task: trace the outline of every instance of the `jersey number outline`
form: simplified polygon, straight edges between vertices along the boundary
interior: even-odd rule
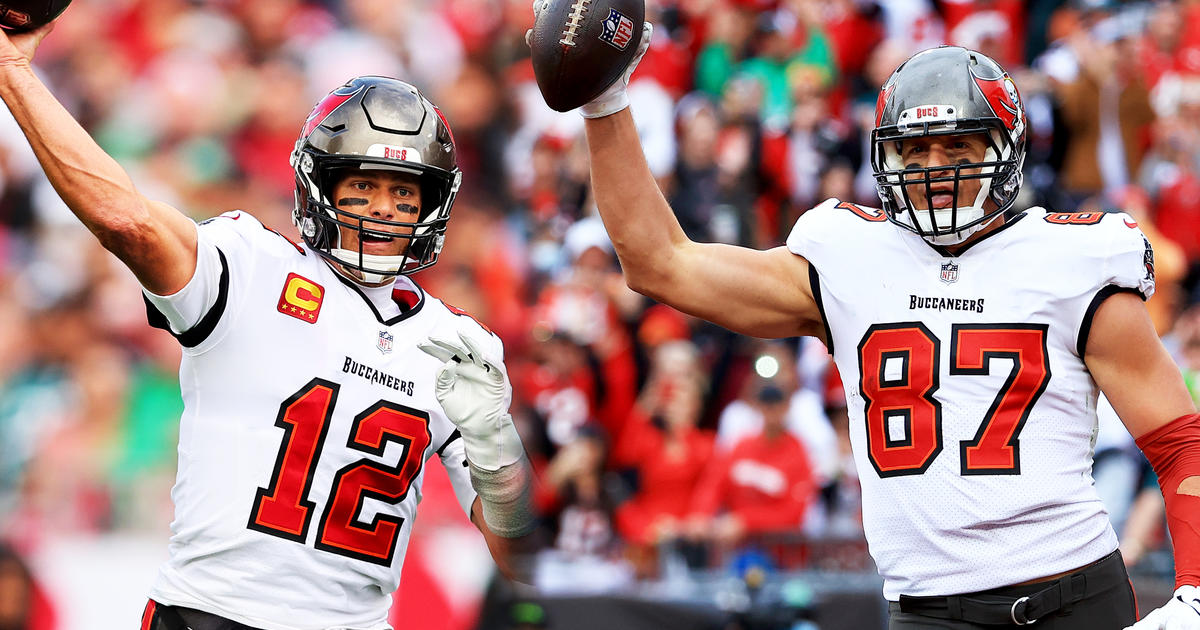
[[[393,506],[403,501],[423,466],[423,454],[432,440],[427,413],[381,399],[354,418],[346,445],[350,449],[378,456],[383,455],[388,443],[394,442],[402,445],[403,453],[394,467],[364,458],[342,467],[334,475],[325,509],[320,519],[314,546],[318,549],[384,566],[391,566],[404,518],[379,514],[366,526],[356,521],[367,497]],[[269,486],[258,488],[247,525],[249,529],[304,544],[317,507],[309,498],[317,464],[325,442],[340,386],[324,379],[314,378],[280,405],[275,425],[283,429],[284,433]]]
[[[859,392],[864,399],[868,457],[880,478],[923,474],[943,450],[942,407],[934,395],[940,385],[940,340],[920,321],[873,325],[868,329],[858,347],[860,369]],[[1020,475],[1019,436],[1033,407],[1046,388],[1051,376],[1046,342],[1048,326],[1044,324],[1013,323],[1009,324],[952,324],[949,375],[989,375],[991,359],[1012,358],[1012,367],[973,439],[960,442],[961,475]],[[903,422],[902,437],[893,440],[889,428],[895,422]]]

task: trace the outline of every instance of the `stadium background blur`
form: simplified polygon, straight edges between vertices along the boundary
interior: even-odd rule
[[[862,538],[840,381],[819,342],[769,342],[739,337],[650,302],[626,289],[590,200],[579,116],[550,112],[538,94],[522,36],[533,20],[527,0],[76,0],[40,49],[35,64],[57,95],[148,196],[168,201],[199,220],[240,207],[289,236],[294,182],[287,158],[311,103],[354,74],[383,74],[416,83],[452,122],[464,178],[441,263],[416,277],[429,291],[477,315],[504,339],[515,392],[513,412],[539,474],[538,506],[552,547],[537,559],[537,591],[517,591],[494,581],[485,546],[458,509],[441,469],[431,466],[394,613],[398,628],[461,630],[477,627],[767,628],[870,627],[883,618],[879,584]],[[1200,362],[1200,3],[1093,0],[650,0],[656,37],[629,90],[651,167],[690,237],[766,248],[779,245],[797,215],[827,196],[877,206],[867,155],[878,86],[901,61],[917,50],[947,42],[982,50],[1006,66],[1022,91],[1031,125],[1021,206],[1129,212],[1155,243],[1159,290],[1148,306],[1192,388]],[[137,284],[59,202],[7,112],[0,116],[0,549],[0,628],[98,630],[134,627],[167,539],[179,412],[178,347],[167,334],[147,327]],[[1102,419],[1095,472],[1138,586],[1168,593],[1171,565],[1155,479],[1112,414]]]

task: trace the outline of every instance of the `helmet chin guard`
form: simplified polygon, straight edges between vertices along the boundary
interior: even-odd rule
[[[1025,151],[1026,125],[1022,102],[1012,80],[997,63],[981,53],[957,47],[942,46],[916,54],[896,69],[881,90],[876,109],[876,126],[872,132],[871,157],[877,190],[885,213],[890,221],[927,239],[932,245],[945,246],[960,244],[995,221],[1013,206],[1020,188]],[[929,167],[906,166],[900,153],[900,144],[907,139],[980,134],[987,144],[982,160]],[[969,205],[959,205],[959,187],[968,180],[979,180],[980,190]],[[949,207],[931,208],[934,189],[953,194]],[[918,208],[909,192],[911,188],[924,189],[925,208]]]
[[[461,183],[461,173],[457,167],[453,136],[441,113],[410,84],[386,77],[357,77],[320,100],[306,121],[290,159],[296,179],[294,222],[306,244],[347,276],[366,285],[381,284],[399,275],[412,273],[433,265],[440,254],[451,209]],[[340,175],[353,170],[390,170],[416,175],[421,191],[422,206],[415,221],[406,222],[377,219],[337,208],[330,197]],[[408,240],[402,254],[391,256],[363,252],[363,239]],[[342,230],[358,232],[358,249],[343,248]]]

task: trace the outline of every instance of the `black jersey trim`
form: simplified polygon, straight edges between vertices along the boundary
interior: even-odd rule
[[[452,443],[456,440],[462,438],[461,434],[457,428],[452,433],[442,445],[436,450],[436,454],[440,457],[444,457],[444,450]]]
[[[957,253],[951,253],[947,247],[933,244],[923,237],[920,239],[945,258],[951,258],[960,256],[967,251],[978,244],[1006,230],[1027,216],[1026,212],[1022,211],[1014,214],[1005,213],[1004,216],[1005,223],[994,231],[987,233],[958,250]]]
[[[1077,353],[1081,359],[1085,356],[1086,345],[1095,313],[1103,302],[1110,297],[1119,293],[1133,293],[1144,301],[1146,300],[1145,296],[1135,289],[1113,285],[1107,285],[1098,291],[1087,308],[1080,326],[1079,335],[1077,341]]]
[[[420,297],[416,305],[411,307],[399,302],[395,302],[400,309],[402,313],[385,321],[374,304],[355,282],[351,281],[335,270],[333,275],[342,283],[353,290],[365,303],[374,315],[378,322],[387,326],[391,326],[417,314],[423,307],[427,301],[425,292],[414,282],[412,283]]]
[[[209,310],[195,326],[181,333],[176,333],[172,330],[169,322],[165,315],[143,294],[143,300],[147,309],[147,319],[150,326],[166,330],[185,348],[193,348],[201,344],[212,334],[219,322],[226,308],[229,290],[229,271],[227,259],[218,246],[217,250],[221,266],[217,299]]]
[[[828,352],[832,355],[834,351],[834,345],[828,317],[824,308],[822,295],[820,287],[820,278],[814,265],[809,260],[809,266],[808,270],[811,292],[821,317],[823,327],[826,339],[826,345]]]

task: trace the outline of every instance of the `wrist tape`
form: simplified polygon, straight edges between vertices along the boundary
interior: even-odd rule
[[[504,538],[516,538],[532,533],[537,526],[532,507],[532,471],[527,458],[523,454],[518,461],[493,471],[481,469],[468,462],[471,482],[480,499],[484,521],[493,533]]]

